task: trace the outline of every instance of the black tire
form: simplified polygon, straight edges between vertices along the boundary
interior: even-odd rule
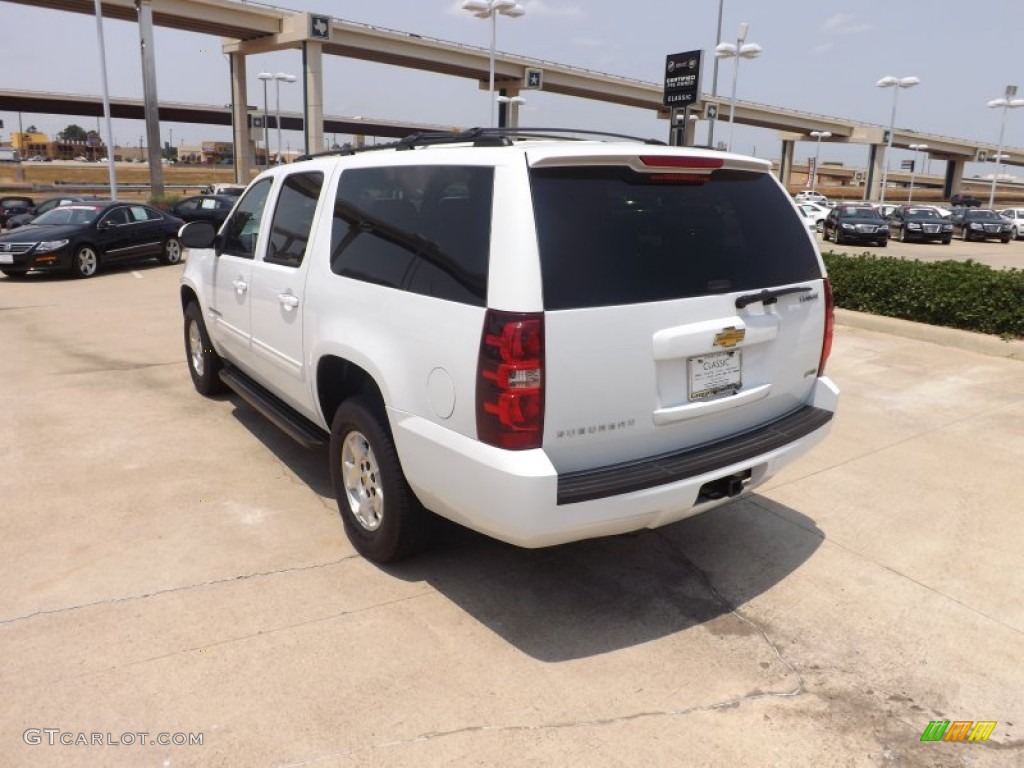
[[[332,424],[330,440],[331,477],[340,513],[350,540],[357,551],[365,557],[379,563],[395,562],[420,552],[429,545],[433,526],[433,517],[418,501],[405,479],[384,410],[361,395],[343,402],[336,412]]]
[[[71,268],[71,274],[77,278],[88,278],[93,276],[99,271],[100,263],[100,258],[98,250],[94,246],[88,245],[81,245],[75,252],[72,259]]]
[[[1010,242],[1011,238],[1008,236],[1003,236],[1005,237],[1001,237],[1001,241],[1003,244],[1007,244]]]
[[[942,242],[943,245],[950,245],[951,243],[951,238],[947,239],[943,239]]]
[[[822,232],[822,236],[824,241],[828,242],[829,240],[829,234],[827,228],[823,227]]]
[[[203,319],[198,303],[190,302],[184,310],[184,338],[187,364],[195,389],[204,396],[211,396],[226,391],[226,386],[219,376],[223,363],[212,346]]]
[[[177,238],[172,236],[167,239],[163,244],[161,248],[161,254],[159,258],[160,263],[166,265],[173,265],[181,262],[182,255],[182,251],[180,243]]]
[[[882,240],[878,242],[879,247],[887,247],[888,241],[889,240]]]

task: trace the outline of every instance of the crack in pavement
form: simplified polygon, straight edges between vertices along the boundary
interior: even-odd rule
[[[887,571],[920,587],[929,592],[953,603],[1016,634],[1024,634],[1024,630],[1009,624],[997,617],[992,616],[965,602],[894,568],[853,548],[838,541],[833,537],[827,537],[818,530],[812,529],[781,515],[774,509],[757,501],[756,496],[745,497],[751,504],[783,521],[819,538],[826,544],[835,546],[850,554]]]
[[[979,417],[997,413],[1006,409],[1019,407],[1019,399],[959,417],[951,421],[903,438],[856,455],[832,465],[779,483],[769,482],[759,487],[759,492],[767,493],[780,488],[785,488],[808,479],[854,463],[863,459],[919,439]]]
[[[102,368],[87,368],[64,371],[58,371],[51,374],[58,376],[80,375],[113,372],[120,372],[140,370],[157,367],[174,366],[180,365],[181,361],[176,360],[171,362],[135,363],[125,363]]]
[[[0,620],[0,627],[11,625],[43,616],[60,614],[92,607],[145,600],[172,593],[196,590],[206,587],[276,575],[314,570],[340,564],[346,561],[359,558],[359,554],[352,554],[330,561],[309,565],[288,567],[269,571],[263,571],[237,575],[229,578],[216,579],[193,584],[156,590],[148,593],[110,598],[72,606],[37,611],[32,613]]]

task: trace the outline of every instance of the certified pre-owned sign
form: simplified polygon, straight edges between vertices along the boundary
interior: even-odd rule
[[[673,107],[683,107],[696,102],[699,98],[701,50],[668,55],[666,59],[664,81],[663,105]]]

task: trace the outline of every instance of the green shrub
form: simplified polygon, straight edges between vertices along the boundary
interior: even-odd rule
[[[1014,338],[1024,337],[1024,269],[997,270],[970,260],[931,262],[877,256],[866,253],[856,256],[827,252],[823,254],[838,307],[932,324]]]

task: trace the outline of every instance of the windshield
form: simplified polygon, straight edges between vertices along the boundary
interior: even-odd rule
[[[875,221],[881,217],[875,209],[868,207],[862,207],[844,206],[839,210],[839,214],[842,218],[849,219],[862,219]]]
[[[968,211],[965,214],[965,219],[970,220],[985,220],[995,218],[999,218],[997,214],[991,210],[977,209]]]
[[[906,211],[907,216],[915,218],[941,218],[933,209],[919,208],[914,208]]]
[[[33,225],[56,225],[79,224],[88,224],[94,221],[103,209],[99,207],[71,206],[62,206],[43,214],[32,221]]]

